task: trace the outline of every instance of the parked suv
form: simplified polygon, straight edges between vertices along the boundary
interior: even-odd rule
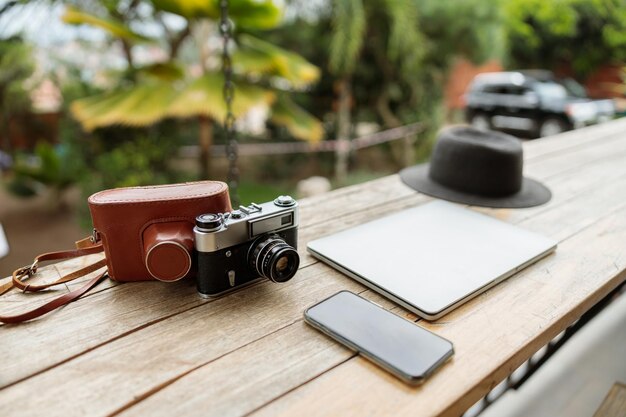
[[[534,136],[547,136],[556,134],[564,131],[610,120],[615,116],[615,106],[612,99],[594,100],[588,98],[583,87],[572,79],[558,80],[550,71],[527,71],[486,73],[477,75],[472,82],[465,96],[467,121],[477,128],[490,129],[524,131]]]

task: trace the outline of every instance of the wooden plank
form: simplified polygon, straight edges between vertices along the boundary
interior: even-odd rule
[[[626,118],[621,118],[606,124],[591,126],[584,129],[573,130],[565,133],[540,139],[532,140],[531,146],[525,146],[524,153],[526,158],[534,159],[534,158],[561,152],[567,149],[575,149],[586,148],[594,145],[608,137],[626,131]]]
[[[575,175],[576,170],[581,168],[582,166],[594,163],[601,163],[606,156],[605,149],[615,149],[617,153],[623,148],[624,140],[622,135],[617,135],[614,140],[601,142],[596,146],[577,150],[576,152],[568,152],[544,157],[542,160],[530,160],[525,167],[525,172],[541,178],[545,178],[563,172],[568,169]],[[563,164],[553,163],[552,161],[565,159]]]
[[[626,385],[618,382],[613,385],[600,407],[596,412],[593,417],[622,417],[626,416]]]
[[[299,378],[301,385],[320,374],[324,363],[329,369],[342,363],[353,356],[349,351],[336,352],[329,347],[333,342],[324,337],[310,339],[310,331],[303,329],[297,337],[291,335],[283,337],[282,330],[271,335],[272,342],[260,341],[249,346],[245,353],[238,351],[226,357],[224,361],[220,359],[196,370],[189,376],[184,377],[153,396],[148,398],[127,411],[126,415],[160,414],[158,410],[172,410],[163,406],[172,403],[172,399],[184,394],[190,398],[180,409],[181,414],[186,414],[195,408],[203,410],[216,409],[223,413],[234,400],[224,396],[220,388],[212,389],[206,385],[198,384],[199,380],[208,381],[210,386],[214,375],[219,375],[231,368],[233,362],[239,363],[238,369],[245,373],[241,378],[252,385],[259,386],[271,385],[273,387],[282,386],[286,392],[294,388],[291,384]],[[589,226],[588,213],[601,214],[606,205],[587,206],[590,201],[598,200],[598,194],[579,195],[579,201],[572,202],[578,207],[589,207],[576,216],[580,222],[580,229]],[[249,412],[257,407],[263,397],[267,403],[275,398],[271,391],[259,390],[245,400],[239,400],[235,415]],[[278,350],[293,349],[307,353],[301,357],[297,357],[292,361],[283,360]],[[494,289],[479,297],[472,307],[464,307],[465,310],[477,309],[476,303],[488,304],[492,302]],[[571,231],[572,220],[563,223],[564,230],[560,231],[554,228],[550,235],[567,237]],[[522,222],[524,227],[547,223],[540,216]],[[274,366],[281,371],[269,378],[261,368]],[[433,331],[451,320],[448,314],[442,321],[430,326]],[[614,189],[626,191],[626,178],[622,178],[620,185]],[[548,270],[552,274],[565,266],[558,264]],[[542,270],[535,270],[534,275],[543,276],[545,266],[541,263]],[[235,378],[226,388],[237,384],[242,380]],[[276,347],[269,352],[265,346],[268,342]],[[302,374],[302,367],[312,370],[310,374]],[[550,222],[553,218],[550,211],[542,216],[547,216]],[[319,340],[327,340],[327,344],[319,344]],[[294,368],[294,376],[289,370],[289,366]],[[338,380],[334,386],[343,386]],[[626,206],[626,202],[621,202],[618,206]],[[572,258],[566,258],[566,262],[571,262]],[[560,252],[568,249],[558,248]],[[223,365],[228,369],[220,369]],[[500,319],[507,320],[508,316]]]
[[[94,304],[83,305],[82,301],[67,307],[54,315],[27,325],[32,336],[28,339],[20,338],[20,327],[15,327],[4,336],[13,343],[4,344],[0,349],[14,368],[0,379],[0,385],[10,384],[27,376],[48,368],[132,331],[203,303],[203,301],[194,296],[191,286],[182,283],[163,286],[159,283],[139,283],[126,287],[115,297],[136,307],[127,311],[120,305],[110,305],[107,295],[94,300]],[[353,224],[361,223],[366,216],[377,216],[425,201],[425,197],[410,191],[410,198],[391,200],[390,204],[381,204],[365,211],[360,212],[352,210],[352,214],[337,221],[318,223],[317,227],[303,227],[301,233],[306,239],[322,233],[340,229]],[[563,195],[573,195],[585,188],[576,188],[576,183],[589,186],[588,180],[596,178],[610,178],[612,164],[584,166],[581,181],[566,175],[564,184],[569,192],[555,195],[555,202]],[[381,195],[373,194],[368,187],[359,186],[347,191],[340,191],[339,195],[361,193],[376,201],[385,200]],[[32,355],[36,355],[44,339],[51,352],[37,361],[28,360]],[[378,181],[380,192],[394,188],[390,186],[390,178]],[[345,207],[341,199],[332,200],[326,197],[328,209],[338,205]],[[141,298],[128,293],[137,292],[135,285],[141,285]],[[50,326],[62,329],[50,335],[49,330]],[[391,177],[400,188],[407,189],[398,182],[397,177]],[[513,216],[526,211],[507,211]],[[353,200],[363,202],[362,197],[353,197]],[[172,290],[171,299],[163,298]],[[607,155],[616,153],[608,151]],[[562,183],[554,183],[557,187]]]
[[[334,193],[326,197],[327,199],[323,205],[318,206],[315,199],[309,203],[305,200],[302,204],[303,209],[303,213],[310,208],[317,213],[329,215],[335,220],[330,224],[340,224],[339,217],[344,215],[349,208],[351,211],[362,210],[362,206],[367,206],[367,201],[373,201],[381,196],[386,196],[381,198],[385,203],[378,208],[384,208],[384,204],[390,202],[389,206],[392,210],[397,200],[391,200],[396,197],[395,190],[389,187],[390,183],[398,185],[397,177],[386,177],[388,178],[374,182],[370,191],[369,184],[366,186],[356,186]],[[104,343],[102,340],[109,340],[125,336],[126,333],[140,329],[144,326],[150,326],[156,321],[168,318],[168,314],[178,314],[175,312],[167,311],[163,313],[157,310],[163,306],[158,303],[151,304],[150,302],[142,304],[143,300],[138,297],[133,298],[139,303],[135,306],[137,310],[130,312],[136,321],[131,320],[123,322],[117,327],[110,323],[118,319],[118,315],[125,316],[128,311],[120,311],[130,307],[113,306],[109,311],[110,315],[99,315],[91,324],[99,327],[97,332],[91,332],[91,336],[95,338],[101,337],[100,343]],[[122,300],[126,300],[127,295],[117,293],[127,285],[114,289],[114,295],[110,294],[97,300],[96,305],[100,305],[111,301],[112,295],[116,301],[118,301],[118,294]],[[80,349],[91,349],[99,344],[98,342],[94,343],[89,337],[85,337],[78,345]],[[70,311],[83,303],[86,305],[91,303],[96,298],[88,297],[89,303],[85,301],[81,301],[65,308],[62,312],[56,313],[54,319],[59,318],[64,311]],[[80,332],[92,328],[88,326],[84,328],[80,328],[80,320],[75,320],[71,323],[67,323],[68,329],[74,329],[74,332]],[[41,340],[38,345],[37,339],[24,338],[28,342],[32,342],[32,345],[41,347],[47,340]],[[416,194],[402,185],[399,189],[407,190],[406,199],[415,198]],[[93,313],[86,308],[81,314],[73,317],[81,318],[91,316]],[[10,336],[7,332],[11,328],[2,328],[3,334],[3,342],[8,339],[13,340]],[[155,312],[155,316],[150,316],[142,315],[140,311],[145,308],[151,312]],[[550,149],[557,161],[559,158],[555,150],[559,147],[545,147]],[[371,190],[376,191],[369,200],[363,197],[362,194],[369,194]],[[570,149],[574,146],[570,143],[562,143],[562,149]],[[348,198],[355,206],[345,205],[341,199]],[[47,321],[41,325],[49,328],[58,323],[51,323]],[[22,358],[26,358],[32,361],[32,355],[27,355],[22,352]],[[149,299],[155,296],[148,290],[145,298]],[[51,334],[46,334],[42,331],[39,336],[44,339],[47,335],[49,339]],[[178,296],[172,293],[172,299],[179,301]],[[342,210],[346,209],[346,211],[333,211],[333,206]],[[605,149],[609,149],[607,142],[602,144]],[[576,168],[570,165],[565,166],[571,170]],[[397,201],[404,201],[405,197],[399,197]],[[500,215],[501,211],[496,211],[491,214]],[[151,285],[158,283],[146,284],[142,283],[137,285]],[[67,344],[73,347],[72,342]],[[322,218],[319,224],[325,220]],[[67,356],[62,360],[68,360]],[[172,287],[166,286],[168,290]],[[72,317],[66,317],[64,318],[71,319]],[[188,297],[183,294],[183,298]],[[111,329],[111,333],[106,332]],[[4,380],[0,378],[0,383]],[[527,145],[532,145],[535,143],[531,143]],[[60,347],[55,350],[61,350]],[[545,163],[554,163],[554,159],[552,162]],[[29,331],[33,330],[32,326]],[[27,362],[23,359],[22,362]],[[1,397],[3,392],[0,392]],[[417,203],[418,201],[412,202]]]
[[[133,333],[79,357],[59,367],[24,381],[1,392],[17,402],[22,400],[22,395],[57,380],[67,381],[63,388],[80,391],[93,384],[106,389],[114,399],[100,398],[88,390],[84,393],[85,397],[77,396],[77,401],[89,403],[89,412],[111,412],[135,401],[135,396],[142,398],[199,366],[226,354],[245,344],[251,343],[299,319],[304,308],[319,299],[344,288],[361,291],[361,286],[322,265],[313,265],[303,270],[290,286],[274,286],[268,283],[200,307],[192,309]],[[596,197],[592,194],[582,194],[577,206],[583,205]],[[129,360],[133,365],[130,369],[119,366],[105,367],[106,363],[118,364]],[[143,340],[150,341],[151,346],[142,346],[141,358],[134,350]],[[284,304],[284,296],[298,306],[294,309],[287,308]],[[80,374],[98,375],[91,381],[84,381],[79,378]],[[121,393],[115,385],[115,381],[126,381],[131,385],[123,385]],[[607,202],[605,206],[596,206],[593,210],[609,210],[613,206]],[[241,309],[249,311],[243,318],[234,313]],[[613,194],[614,205],[623,203],[617,194]],[[203,334],[193,335],[209,328],[218,330]],[[150,370],[150,379],[141,373],[140,369]],[[581,212],[583,220],[589,217],[589,213]],[[167,334],[176,340],[163,340]],[[258,326],[270,326],[259,332]],[[315,282],[314,289],[309,288],[311,281]],[[222,319],[225,323],[222,330],[219,323]],[[223,340],[223,334],[229,334],[228,340]],[[207,323],[210,317],[219,317]],[[196,344],[200,344],[204,349],[198,349]],[[241,297],[246,302],[238,302]],[[64,414],[72,410],[62,410]]]
[[[456,353],[452,362],[445,366],[420,388],[410,388],[362,358],[339,362],[338,366],[311,382],[292,391],[261,409],[255,415],[330,415],[355,416],[385,414],[392,415],[411,415],[418,409],[423,416],[436,415],[458,416],[534,353],[626,278],[626,257],[623,251],[623,243],[626,239],[626,209],[622,209],[562,243],[555,255],[542,262],[540,268],[530,268],[496,287],[435,323],[420,322],[423,326],[454,341]]]
[[[0,353],[9,364],[0,380],[0,387],[12,384],[33,374],[40,372],[136,329],[196,306],[206,301],[195,296],[192,282],[182,282],[165,285],[161,283],[125,284],[116,296],[118,303],[110,304],[108,295],[102,295],[87,304],[75,303],[52,315],[29,324],[15,327],[5,333],[6,342],[0,348]],[[549,181],[549,185],[555,189],[565,189],[563,193],[557,193],[549,204],[540,208],[520,210],[482,210],[487,213],[515,223],[541,211],[550,210],[591,187],[595,187],[596,182],[607,183],[622,174],[618,164],[607,163],[586,166],[580,171],[581,179],[567,175]],[[386,204],[375,205],[366,210],[356,211],[338,221],[332,221],[302,228],[300,234],[300,247],[304,266],[315,262],[304,250],[306,242],[315,237],[331,231],[337,231],[363,222],[363,218],[374,218],[428,201],[426,196],[414,193],[409,197],[392,201]],[[23,309],[24,297],[30,303],[34,297],[15,293],[19,305],[14,311]],[[20,337],[22,326],[27,326],[30,334],[28,340]],[[39,350],[43,340],[50,351],[43,357]],[[40,355],[39,361],[30,361],[32,355]],[[126,303],[134,307],[127,310],[119,303]],[[52,327],[57,329],[52,336],[48,330]],[[601,199],[592,199],[589,203],[598,203]],[[4,312],[7,307],[1,304]]]
[[[45,409],[51,399],[60,398],[68,392],[72,393],[72,402],[60,402],[50,412],[54,415],[70,415],[83,414],[96,415],[107,414],[147,394],[152,390],[198,365],[221,356],[292,323],[308,305],[341,289],[362,290],[361,286],[338,273],[330,273],[323,265],[314,265],[303,270],[289,286],[259,285],[186,311],[143,328],[80,356],[56,368],[29,378],[25,381],[0,390],[0,416],[18,407],[28,414]],[[125,302],[118,307],[124,310],[131,308],[132,304]],[[33,397],[31,390],[34,386],[39,394]],[[138,299],[143,296],[135,293]]]
[[[273,399],[323,373],[332,367],[354,356],[352,352],[309,327],[301,319],[279,331],[269,335],[205,366],[196,369],[154,395],[123,411],[120,416],[147,416],[195,415],[227,417],[244,415]],[[326,415],[341,415],[331,412]]]
[[[81,286],[81,285],[102,271],[98,271],[76,280],[65,284],[56,286],[44,291],[37,293],[24,293],[16,289],[14,289],[0,297],[0,308],[1,314],[14,314],[25,309],[39,304],[43,304],[48,301]],[[38,274],[26,281],[33,284],[40,284],[52,282],[65,275],[96,262],[103,258],[101,254],[95,254],[63,262],[57,264],[40,267]],[[100,291],[118,284],[110,280],[105,283],[99,285],[95,291]],[[0,282],[2,283],[10,281],[12,277],[7,277]]]

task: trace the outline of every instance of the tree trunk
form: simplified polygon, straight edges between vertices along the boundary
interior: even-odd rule
[[[387,56],[383,51],[385,51],[385,46],[379,45],[374,49],[376,61],[383,74],[383,83],[381,92],[376,101],[376,109],[378,114],[382,119],[385,127],[390,128],[399,127],[404,123],[392,112],[390,106],[389,85],[396,75],[392,64],[388,61]],[[401,164],[405,167],[413,164],[415,157],[415,144],[417,140],[417,135],[408,135],[403,138],[401,150],[402,154],[400,158],[396,158],[396,160],[401,160]],[[392,149],[397,148],[392,145]],[[395,154],[398,152],[392,152]]]
[[[3,147],[5,152],[12,155],[13,151],[10,137],[9,116],[5,109],[1,109],[0,112],[0,138],[2,138],[3,143],[0,143],[0,151]]]
[[[202,180],[211,178],[211,151],[213,139],[213,127],[211,119],[205,116],[199,116],[199,140],[200,144],[199,167],[200,168],[199,177]]]
[[[132,47],[130,43],[124,40],[121,40],[122,48],[125,57],[127,61],[128,66],[131,70],[134,66],[134,62],[132,52]]]
[[[376,103],[376,109],[383,122],[387,128],[392,128],[402,126],[402,121],[395,116],[391,110],[390,107],[388,91],[388,83],[386,80],[381,93],[378,97]],[[401,164],[405,167],[412,165],[415,157],[415,150],[414,146],[417,138],[416,135],[407,135],[402,140],[402,149]]]
[[[349,77],[343,77],[338,84],[338,97],[337,124],[338,145],[336,150],[335,173],[335,179],[339,184],[344,183],[347,177],[348,167],[348,161],[350,150],[350,141],[351,119],[350,110],[351,94],[350,81]]]
[[[190,35],[191,31],[190,27],[188,24],[184,29],[180,31],[178,35],[170,40],[170,61],[176,58],[178,54],[180,48],[186,38]]]

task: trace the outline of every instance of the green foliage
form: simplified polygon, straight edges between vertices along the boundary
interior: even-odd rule
[[[205,62],[199,62],[204,71],[202,76],[194,78],[183,70],[183,65],[171,55],[169,60],[138,68],[132,66],[127,73],[130,83],[120,83],[119,87],[105,93],[76,100],[71,108],[72,113],[88,132],[106,126],[118,125],[140,127],[150,126],[162,120],[173,117],[180,118],[207,117],[219,123],[225,119],[226,109],[222,93],[224,81],[218,68],[208,68]],[[233,112],[237,117],[260,105],[270,106],[275,99],[273,89],[291,90],[304,88],[319,79],[319,69],[298,55],[247,34],[242,34],[236,37],[239,46],[233,58],[236,76]],[[282,15],[281,10],[270,0],[232,0],[229,7],[230,16],[238,26],[257,29],[275,26]],[[154,13],[167,11],[181,15],[187,19],[187,27],[179,32],[174,38],[183,39],[199,24],[199,19],[219,19],[219,1],[153,0]],[[126,41],[148,40],[129,29],[129,25],[114,16],[120,13],[116,8],[105,8],[111,16],[102,18],[70,8],[65,15],[65,20],[74,23],[84,23],[104,29],[119,40]],[[301,113],[287,112],[277,109],[281,116],[274,121],[285,125],[299,139],[315,141],[321,138],[323,131],[320,123],[309,114],[307,121],[311,129],[294,129],[302,119]],[[131,55],[128,46],[124,43],[130,65]]]
[[[32,57],[32,48],[18,37],[0,40],[0,108],[7,118],[9,114],[19,112],[30,108],[30,101],[27,90],[24,83],[33,73],[34,69],[34,65]]]
[[[160,120],[163,116],[165,106],[174,98],[174,91],[170,83],[162,83],[152,82],[135,86],[77,100],[72,103],[71,109],[73,114],[82,124],[87,131],[91,131],[95,128],[115,124],[131,126],[145,126]]]
[[[286,194],[293,195],[293,190],[289,190],[290,186],[278,186],[275,184],[271,184],[255,181],[246,180],[241,182],[239,186],[239,194],[244,199],[241,204],[261,203],[275,199],[279,195]]]
[[[167,62],[161,62],[140,67],[133,70],[136,72],[135,77],[145,76],[148,80],[151,78],[162,81],[173,82],[183,79],[185,76],[185,71],[179,63],[175,61],[171,61]]]
[[[387,47],[389,60],[398,63],[400,67],[399,69],[405,76],[410,77],[418,71],[424,54],[425,39],[419,28],[419,13],[414,0],[383,0],[383,7],[387,12],[389,21],[388,38]]]
[[[324,131],[318,121],[307,112],[299,106],[285,94],[280,94],[275,105],[272,108],[271,121],[286,128],[294,137],[310,137],[314,141],[318,141],[322,139]]]
[[[187,118],[202,115],[221,121],[226,116],[226,108],[222,95],[223,78],[221,74],[208,73],[191,82],[181,89],[167,80],[147,80],[143,83],[73,101],[71,108],[73,114],[82,124],[87,131],[92,131],[96,128],[112,125],[134,126],[138,127],[151,125],[168,117]],[[254,106],[264,102],[268,106],[274,99],[273,93],[256,86],[238,83],[235,88],[235,97],[233,101],[233,114],[240,116]]]
[[[271,0],[230,0],[229,5],[229,11],[230,15],[237,24],[244,28],[253,29],[269,29],[278,25],[282,18],[282,10]],[[220,0],[151,0],[156,9],[166,11],[180,15],[188,19],[201,18],[207,18],[215,20],[219,19],[220,15]]]
[[[530,0],[511,0],[504,3],[507,20],[508,40],[510,51],[510,66],[515,67],[533,67],[554,68],[561,64],[570,64],[578,76],[585,76],[602,64],[610,62],[623,62],[626,58],[626,2],[622,0],[560,0],[552,1]]]
[[[153,42],[154,40],[139,34],[128,28],[123,23],[112,18],[100,18],[72,7],[68,7],[62,18],[64,22],[76,25],[85,24],[100,28],[114,36],[120,38],[133,42]]]
[[[13,171],[13,179],[8,185],[9,189],[16,194],[24,197],[36,195],[43,188],[51,188],[58,192],[63,191],[75,182],[83,168],[81,160],[70,149],[61,146],[55,147],[48,143],[40,142],[35,149],[34,155],[20,153],[16,155]]]
[[[455,58],[463,56],[477,63],[502,55],[504,48],[503,16],[499,8],[482,0],[445,1],[437,0],[374,0],[370,1],[346,0],[335,0],[333,6],[331,50],[327,57],[331,72],[352,70],[353,109],[352,113],[356,121],[373,121],[387,127],[418,121],[424,123],[426,129],[418,142],[418,156],[421,160],[430,148],[430,141],[443,121],[441,101],[448,72]],[[361,6],[367,23],[364,29],[354,30],[350,15]],[[318,24],[320,32],[326,30],[323,25]],[[359,33],[362,39],[354,39]],[[333,44],[342,46],[333,49]],[[356,21],[360,20],[358,11]]]
[[[461,54],[478,63],[490,57],[498,57],[503,51],[502,15],[497,6],[481,0],[468,0],[451,2],[436,0],[376,0],[364,2],[360,0],[334,0],[333,5],[333,31],[329,59],[329,68],[334,74],[351,73],[357,65],[367,65],[366,59],[359,59],[370,52],[374,57],[383,57],[386,62],[396,67],[396,72],[401,72],[404,79],[410,81],[412,77],[418,83],[423,83],[421,73],[441,70],[446,71],[452,59]]]
[[[500,58],[505,52],[505,34],[503,26],[504,15],[498,2],[488,2],[481,0],[446,1],[432,0],[424,0],[417,3],[420,12],[419,27],[426,42],[424,46],[425,51],[424,64],[432,67],[427,71],[433,71],[432,65],[446,71],[454,59],[460,55],[478,64],[490,58]]]
[[[222,94],[224,82],[222,74],[214,73],[208,73],[190,83],[173,101],[169,107],[169,114],[176,117],[187,117],[191,114],[199,114],[207,116],[221,122],[226,117],[226,108]],[[232,106],[233,113],[236,117],[240,116],[256,105],[263,104],[267,105],[274,101],[274,93],[254,85],[238,83],[234,86],[235,90]]]
[[[100,133],[107,136],[106,140],[97,137],[91,138],[90,145],[82,144],[75,144],[75,149],[83,154],[83,158],[88,161],[89,165],[76,179],[81,188],[84,202],[92,194],[101,190],[120,187],[163,184],[189,181],[195,178],[178,171],[171,165],[172,155],[174,155],[178,146],[176,140],[166,138],[161,135],[157,136],[134,132],[136,137],[126,138],[115,146],[111,146],[111,139],[119,134],[124,136],[124,132],[106,131]],[[81,225],[86,229],[91,228],[91,220],[87,204],[82,204],[79,208],[79,217]],[[169,129],[162,126],[165,134]]]
[[[299,88],[303,88],[317,81],[320,75],[320,70],[302,57],[270,43],[248,34],[243,34],[238,37],[239,43],[239,47],[233,57],[233,61],[236,68],[243,74],[254,75],[259,74],[269,76],[279,77],[289,82],[290,87]]]
[[[168,161],[176,148],[174,141],[156,140],[146,137],[141,137],[136,140],[128,141],[108,152],[98,155],[95,160],[96,173],[87,180],[87,187],[96,190],[120,187],[166,183],[175,179],[177,175],[168,168]]]
[[[366,29],[366,13],[362,0],[338,0],[333,3],[332,36],[330,47],[329,69],[336,74],[350,74],[353,72],[364,41],[364,36]]]

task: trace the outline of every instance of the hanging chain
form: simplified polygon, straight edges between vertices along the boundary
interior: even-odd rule
[[[239,170],[237,165],[238,155],[238,144],[236,139],[234,126],[235,120],[232,110],[232,104],[234,97],[233,71],[231,57],[229,51],[229,45],[232,38],[232,24],[229,18],[229,0],[220,0],[221,16],[219,27],[223,41],[222,60],[222,69],[224,77],[223,95],[226,106],[226,115],[224,121],[224,126],[226,137],[226,150],[228,161],[228,177],[227,181],[229,186],[232,203],[235,208],[239,206],[238,186],[239,184]]]

